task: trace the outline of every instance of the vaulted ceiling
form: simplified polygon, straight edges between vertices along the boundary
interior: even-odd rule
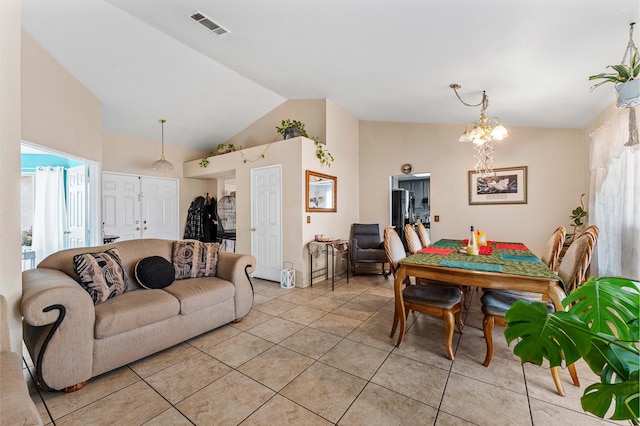
[[[481,111],[463,106],[449,87],[450,82],[462,84],[461,95],[468,103],[479,103],[483,89],[489,96],[488,116],[499,116],[505,126],[584,128],[614,99],[612,87],[603,87],[591,92],[588,76],[605,71],[605,66],[620,62],[629,38],[629,22],[640,22],[640,1],[630,0],[234,0],[22,0],[22,27],[103,103],[103,129],[150,140],[160,140],[158,118],[166,118],[167,143],[209,151],[288,99],[328,99],[361,120],[463,124],[475,120]],[[198,10],[229,32],[218,36],[189,17]]]

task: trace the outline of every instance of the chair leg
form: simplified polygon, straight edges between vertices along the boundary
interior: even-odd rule
[[[491,315],[485,314],[483,320],[483,330],[485,339],[486,347],[486,356],[483,364],[486,368],[489,366],[492,359],[493,351],[493,347],[492,332],[494,324],[494,317]]]
[[[561,381],[559,367],[555,366],[557,367],[551,367],[551,371],[552,377],[557,389],[557,393],[562,396],[565,396],[565,394],[563,386]]]
[[[403,339],[406,330],[407,316],[408,318],[409,309],[405,309],[406,315],[401,315],[401,311],[400,313],[399,311],[397,316],[400,320],[400,327],[398,340],[396,344],[396,347],[400,347],[399,346]]]
[[[396,331],[398,324],[398,317],[399,315],[397,307],[395,307],[394,310],[394,316],[392,328],[391,332],[390,337],[393,337]]]
[[[451,310],[445,310],[443,313],[443,317],[445,324],[445,341],[446,349],[448,356],[450,360],[454,360],[454,356],[452,348],[452,344],[454,328],[454,316]]]
[[[575,364],[571,363],[568,367],[569,372],[573,381],[574,385],[580,387],[580,384],[578,376],[576,369]]]

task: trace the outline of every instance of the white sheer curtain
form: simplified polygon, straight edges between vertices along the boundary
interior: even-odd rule
[[[32,246],[36,254],[36,264],[50,254],[64,248],[65,244],[65,235],[67,215],[66,213],[64,171],[64,167],[36,167],[34,198],[34,213]]]
[[[591,134],[591,179],[590,190],[589,223],[597,225],[600,229],[596,250],[592,260],[592,275],[597,276],[613,275],[636,279],[640,279],[640,145],[623,146],[629,139],[629,109],[619,109],[612,118]]]

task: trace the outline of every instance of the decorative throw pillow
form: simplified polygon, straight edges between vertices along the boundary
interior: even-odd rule
[[[194,240],[180,240],[173,243],[173,265],[176,271],[175,279],[195,278],[207,276],[215,276],[216,272],[219,243],[204,243]]]
[[[113,248],[104,252],[79,254],[73,257],[74,269],[77,275],[79,283],[90,295],[95,305],[104,302],[108,299],[124,293],[128,284],[126,274],[122,265],[117,248]]]
[[[174,282],[176,273],[173,264],[160,256],[152,256],[140,260],[136,265],[134,269],[136,278],[142,287],[149,289],[161,289],[168,286]]]

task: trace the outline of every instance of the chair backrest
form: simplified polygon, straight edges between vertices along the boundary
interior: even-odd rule
[[[395,277],[397,268],[398,263],[406,257],[404,246],[400,237],[393,227],[386,227],[384,231],[384,246],[388,261],[389,261],[391,271]]]
[[[559,265],[559,258],[562,247],[563,246],[566,234],[566,227],[560,226],[555,230],[550,238],[547,243],[544,251],[541,257],[541,259],[551,270],[555,272]]]
[[[558,274],[562,280],[568,293],[572,291],[576,286],[582,283],[586,280],[586,276],[590,263],[591,257],[596,241],[591,233],[583,233],[576,237],[567,250],[558,268]]]
[[[406,224],[404,228],[405,236],[407,243],[408,248],[410,253],[414,254],[423,248],[422,244],[418,235],[415,230],[414,226],[411,224]]]
[[[426,228],[422,222],[418,222],[417,225],[417,232],[423,247],[428,247],[431,243],[430,238],[428,232]]]
[[[381,242],[380,237],[379,228],[379,224],[365,224],[353,223],[351,231],[351,240],[356,239],[358,248],[364,249],[377,248],[379,247]]]
[[[597,242],[599,234],[599,228],[595,225],[589,225],[582,233],[582,234],[587,233],[591,233],[594,238],[596,242]]]

